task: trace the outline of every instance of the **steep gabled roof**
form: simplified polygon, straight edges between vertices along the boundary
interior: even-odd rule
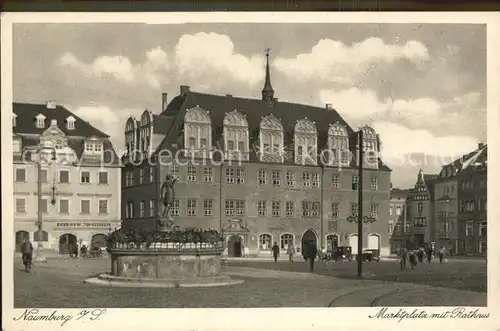
[[[13,112],[17,115],[16,124],[13,128],[13,133],[41,134],[50,126],[51,120],[56,120],[60,129],[68,136],[79,136],[86,137],[95,136],[101,138],[109,138],[109,136],[96,128],[64,107],[56,104],[55,108],[49,108],[44,104],[15,103],[13,105]],[[35,119],[38,114],[41,114],[45,116],[45,128],[39,128],[36,126]],[[66,126],[66,119],[71,116],[75,118],[75,122],[74,129],[68,130]]]

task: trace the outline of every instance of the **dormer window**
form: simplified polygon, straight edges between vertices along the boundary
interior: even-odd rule
[[[102,142],[98,140],[91,140],[85,142],[85,153],[88,154],[101,154],[103,149]]]
[[[284,158],[284,138],[283,127],[280,120],[274,115],[270,114],[262,119],[259,130],[259,139],[260,143],[259,150],[260,148],[259,156],[261,162],[283,162]]]
[[[40,114],[36,116],[36,127],[39,128],[45,128],[45,121],[46,117],[42,114]]]
[[[22,149],[22,143],[21,139],[13,139],[13,153],[21,153]]]
[[[183,130],[185,150],[186,155],[198,158],[206,158],[211,159],[211,145],[212,147],[211,136],[212,131],[211,124],[211,119],[208,111],[198,106],[188,109],[184,118],[184,125]]]
[[[294,129],[295,162],[297,164],[304,164],[317,165],[317,131],[316,126],[314,122],[306,118],[305,118],[298,121],[297,122]]]
[[[17,119],[17,114],[13,113],[12,122],[13,127],[17,126],[16,125]]]
[[[223,132],[225,151],[225,159],[235,159],[247,161],[249,160],[249,140],[248,123],[245,115],[235,109],[234,111],[227,113],[223,121]]]
[[[67,129],[70,130],[74,130],[75,128],[75,118],[73,116],[69,116],[66,120]]]

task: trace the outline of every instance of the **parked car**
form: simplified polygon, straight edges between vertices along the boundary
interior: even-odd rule
[[[372,262],[379,262],[380,260],[380,252],[379,250],[371,249],[367,249],[363,251],[362,256],[363,261]]]

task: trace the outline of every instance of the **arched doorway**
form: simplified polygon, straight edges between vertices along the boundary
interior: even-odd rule
[[[357,255],[358,253],[358,235],[356,234],[351,234],[349,238],[349,246],[351,247],[351,251],[352,255]]]
[[[72,234],[67,233],[62,235],[59,238],[59,253],[64,254],[69,254],[69,248],[77,244],[77,238],[76,236]]]
[[[306,242],[307,243],[311,243],[316,246],[317,246],[317,236],[314,230],[313,229],[309,229],[303,234],[301,244],[301,251],[304,252]]]
[[[16,237],[15,241],[16,245],[16,252],[20,252],[21,250],[21,245],[25,239],[25,238],[29,238],[29,233],[26,231],[20,231],[16,232]]]
[[[333,251],[333,252],[337,251],[339,240],[339,239],[338,235],[334,234],[328,234],[326,237],[327,246],[326,247],[327,251]]]
[[[259,250],[264,251],[270,251],[272,247],[273,243],[272,242],[272,235],[265,233],[266,234],[261,234],[259,237]]]
[[[242,257],[242,238],[238,235],[231,235],[228,240],[228,256],[231,257]]]
[[[91,246],[96,246],[102,248],[102,247],[106,247],[106,235],[104,234],[96,234],[92,236],[91,242]]]
[[[368,249],[373,250],[380,250],[380,239],[379,235],[375,234],[370,234],[368,237],[368,246],[367,244]]]

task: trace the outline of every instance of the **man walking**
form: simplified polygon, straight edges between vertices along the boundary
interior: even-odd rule
[[[293,262],[293,260],[295,252],[295,248],[293,244],[289,244],[287,249],[287,253],[289,257],[289,262]]]
[[[443,261],[443,260],[446,250],[444,246],[442,246],[438,253],[439,261],[441,265]]]
[[[30,272],[30,270],[32,266],[32,260],[33,246],[29,239],[30,238],[25,238],[22,244],[21,248],[22,256],[22,260],[25,267],[25,272]]]
[[[272,248],[273,256],[275,264],[276,263],[279,256],[280,249],[278,245],[277,246],[277,242],[275,242]]]
[[[307,257],[309,261],[309,269],[311,272],[314,271],[314,264],[317,253],[317,248],[315,243],[313,242],[309,242],[307,245]]]
[[[405,269],[406,267],[407,256],[408,254],[407,249],[403,247],[401,250],[400,255],[400,266],[401,270]]]

